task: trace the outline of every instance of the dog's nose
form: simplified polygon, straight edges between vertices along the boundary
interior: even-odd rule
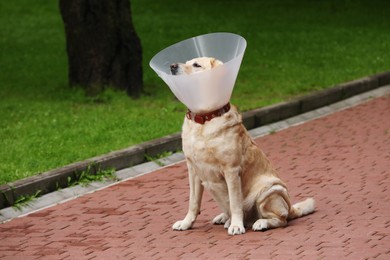
[[[175,64],[170,65],[170,69],[172,74],[175,75],[176,75],[179,67],[179,66],[177,63]]]

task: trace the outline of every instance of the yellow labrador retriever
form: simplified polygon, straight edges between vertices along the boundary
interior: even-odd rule
[[[202,195],[204,188],[208,189],[223,212],[212,220],[213,224],[223,224],[230,235],[242,234],[246,231],[244,226],[252,226],[253,230],[258,231],[285,226],[288,220],[296,218],[312,213],[315,207],[314,199],[310,198],[302,202],[292,205],[286,186],[261,150],[256,145],[243,125],[241,116],[235,107],[228,104],[218,110],[199,115],[188,111],[184,121],[182,132],[183,149],[187,162],[190,188],[189,209],[184,219],[175,223],[172,228],[176,230],[186,230],[191,228],[200,211]],[[183,64],[173,64],[170,69],[173,75],[197,73],[223,64],[214,58],[203,57],[191,60]]]

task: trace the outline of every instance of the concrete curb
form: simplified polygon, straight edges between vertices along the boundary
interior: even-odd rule
[[[33,200],[19,208],[9,207],[0,210],[0,224],[11,220],[18,217],[22,217],[30,214],[68,201],[109,187],[152,172],[160,170],[165,167],[171,167],[177,164],[184,163],[185,157],[182,152],[177,152],[163,158],[122,169],[116,172],[116,180],[109,180],[92,182],[87,185],[78,185],[51,192]],[[295,126],[350,108],[380,97],[390,95],[390,84],[389,84],[351,97],[307,112],[272,123],[249,130],[249,134],[255,139]]]
[[[72,164],[31,177],[0,186],[0,209],[14,205],[17,199],[21,196],[30,196],[40,190],[40,196],[68,186],[68,178],[74,179],[78,173],[84,171],[92,165],[91,172],[93,173],[100,169],[114,168],[119,170],[146,162],[145,154],[153,157],[164,152],[169,151],[175,152],[181,149],[181,141],[180,132],[125,149],[117,151]],[[326,89],[285,102],[270,106],[253,110],[243,113],[243,120],[245,125],[248,130],[264,125],[272,123],[310,111],[376,88],[390,84],[390,71],[388,71],[338,85],[332,88]]]

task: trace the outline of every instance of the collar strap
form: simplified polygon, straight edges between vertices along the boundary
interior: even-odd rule
[[[230,109],[231,107],[229,102],[228,104],[227,104],[221,108],[211,112],[203,114],[198,114],[194,113],[189,110],[188,111],[186,115],[187,118],[196,122],[196,123],[203,124],[206,122],[211,120],[216,117],[219,117],[228,112]]]

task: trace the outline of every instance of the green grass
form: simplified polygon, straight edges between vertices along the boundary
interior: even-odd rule
[[[86,98],[81,91],[67,88],[67,63],[63,25],[58,8],[58,1],[38,0],[34,1],[21,0],[17,1],[1,1],[0,7],[0,108],[0,184],[9,182],[94,156],[130,146],[145,141],[179,131],[186,108],[176,100],[170,91],[148,66],[150,60],[158,51],[178,41],[204,33],[223,31],[238,33],[247,39],[248,45],[237,81],[232,100],[242,111],[275,103],[302,94],[389,69],[390,51],[390,15],[390,2],[385,0],[348,1],[294,0],[243,1],[233,0],[198,1],[150,0],[132,0],[133,16],[134,23],[143,45],[145,94],[138,100],[129,99],[122,93],[108,91],[99,97],[99,103]]]
[[[26,196],[22,195],[17,199],[12,207],[18,210],[22,210],[22,208],[28,205],[35,199],[39,197],[41,192],[39,189],[38,191],[34,192],[36,193],[32,195],[28,195]]]
[[[67,187],[69,187],[77,185],[87,186],[92,182],[100,182],[108,180],[116,181],[118,180],[115,175],[115,169],[106,169],[102,170],[99,166],[95,165],[89,165],[86,170],[79,173],[76,173],[75,178],[69,177],[68,178],[68,183]],[[96,168],[96,172],[92,174],[92,167]]]

